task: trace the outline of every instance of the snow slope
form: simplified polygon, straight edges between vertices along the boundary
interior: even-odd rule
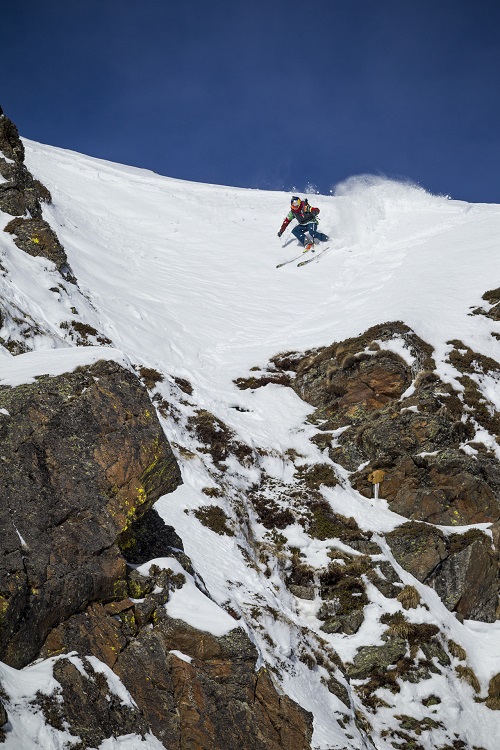
[[[188,183],[24,140],[27,168],[52,192],[53,202],[43,213],[58,234],[83,294],[66,283],[66,293],[52,291],[61,279],[46,260],[26,257],[6,234],[0,232],[0,250],[9,281],[0,278],[0,292],[11,307],[28,310],[41,329],[34,343],[40,364],[32,365],[34,354],[0,360],[0,379],[32,377],[35,368],[48,373],[53,347],[69,369],[76,366],[74,357],[60,351],[72,344],[61,332],[60,324],[76,314],[106,335],[120,352],[112,355],[157,369],[168,377],[158,391],[186,417],[196,408],[207,409],[231,427],[242,440],[268,453],[260,467],[231,466],[225,479],[227,490],[240,497],[263,470],[285,484],[292,476],[283,455],[291,447],[314,463],[321,455],[308,438],[314,430],[305,422],[312,409],[290,390],[271,385],[253,392],[238,390],[233,382],[281,351],[308,349],[359,334],[374,324],[401,319],[434,348],[440,377],[454,382],[456,373],[444,362],[448,340],[458,338],[477,352],[500,360],[499,323],[469,312],[483,303],[481,294],[499,284],[500,205],[473,205],[428,194],[418,187],[374,177],[354,178],[337,187],[334,196],[311,196],[311,202],[320,207],[321,228],[331,239],[322,257],[300,269],[293,263],[277,270],[276,263],[298,254],[296,242],[288,231],[280,240],[276,235],[289,205],[289,194]],[[215,535],[188,512],[207,503],[201,488],[213,485],[213,475],[178,420],[163,419],[169,439],[195,454],[191,461],[178,451],[185,485],[159,501],[157,509],[175,527],[215,601],[228,602],[243,615],[265,661],[279,666],[284,691],[315,715],[314,748],[364,748],[360,733],[351,722],[349,741],[336,719],[347,709],[294,654],[303,642],[303,628],[318,629],[315,614],[308,602],[298,603],[286,590],[277,572],[268,579],[258,567],[249,567],[239,538]],[[437,621],[466,649],[484,691],[490,677],[500,671],[500,626],[457,621],[432,591],[401,570],[401,579],[417,586],[430,611],[418,608],[419,620]],[[458,679],[445,684],[439,675],[431,689],[444,696],[438,719],[476,746],[495,750],[500,726],[499,714],[474,703],[472,689]],[[384,532],[405,521],[385,506],[338,487],[324,492],[337,511],[356,518],[363,527]],[[351,659],[359,645],[380,643],[380,594],[374,589],[362,628],[353,636],[328,636],[343,660]],[[327,542],[309,540],[298,527],[287,530],[288,537],[315,565],[327,562]],[[248,614],[255,603],[281,612],[279,619],[262,618],[258,628]],[[404,713],[404,702],[412,703],[420,686],[406,685],[394,712]],[[426,749],[450,739],[445,731],[420,738]],[[180,400],[174,378],[188,379],[194,394]],[[391,726],[391,711],[376,716],[379,731]],[[498,383],[483,384],[498,404]],[[137,742],[137,748],[157,748],[154,739]],[[254,537],[264,540],[265,529],[254,523]],[[263,638],[263,627],[272,635],[275,649]],[[42,747],[59,748],[53,736]],[[193,625],[193,603],[188,603],[190,621]],[[377,748],[391,747],[379,737]],[[5,748],[16,748],[10,737]]]

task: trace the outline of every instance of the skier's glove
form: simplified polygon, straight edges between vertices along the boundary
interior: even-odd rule
[[[283,233],[281,230],[279,231],[277,236],[280,237],[281,237]]]
[[[320,210],[317,208],[313,208],[311,211],[312,214],[316,216],[319,214]]]

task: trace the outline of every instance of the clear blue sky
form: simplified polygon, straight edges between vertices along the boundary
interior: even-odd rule
[[[156,0],[28,0],[3,4],[0,13],[2,31],[0,104],[24,137],[118,162],[148,168],[164,175],[202,182],[270,189],[302,190],[311,182],[323,194],[349,176],[366,173],[409,179],[430,191],[469,201],[500,203],[500,2],[496,0],[314,0],[310,2],[215,0],[211,2]]]

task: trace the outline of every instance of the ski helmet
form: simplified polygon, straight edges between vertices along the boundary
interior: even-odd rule
[[[299,208],[301,204],[301,199],[297,196],[292,196],[291,201],[291,206],[294,208]]]

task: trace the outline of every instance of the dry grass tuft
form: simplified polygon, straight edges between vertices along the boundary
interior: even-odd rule
[[[405,586],[401,591],[396,598],[401,604],[405,610],[416,608],[420,604],[421,600],[420,596],[417,590],[414,586]]]

